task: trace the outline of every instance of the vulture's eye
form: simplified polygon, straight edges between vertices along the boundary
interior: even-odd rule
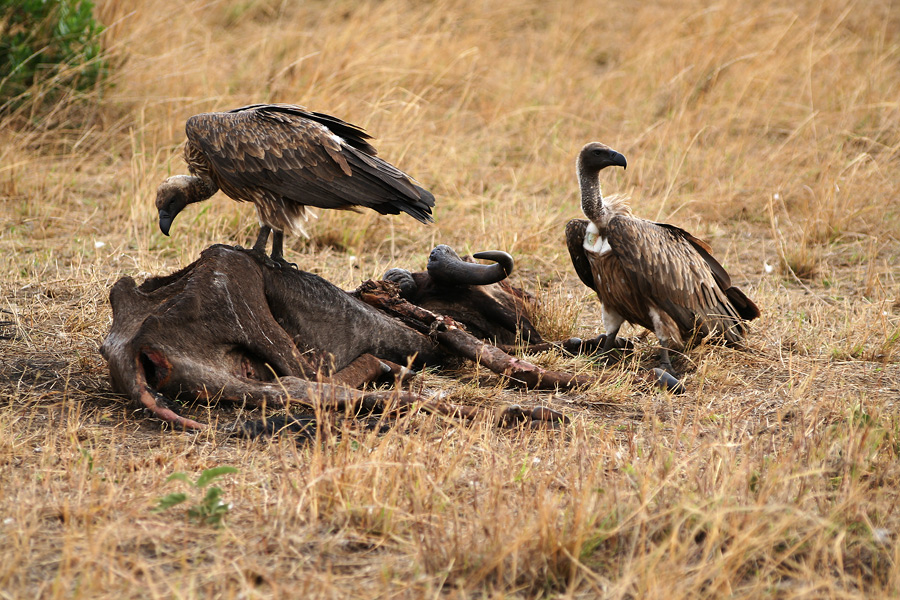
[[[592,153],[596,156],[600,156],[603,154],[602,150],[596,149]]]

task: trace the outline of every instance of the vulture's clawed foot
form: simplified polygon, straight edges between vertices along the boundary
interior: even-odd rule
[[[255,252],[260,252],[263,264],[272,269],[288,269],[290,268],[299,269],[298,264],[287,261],[283,256],[270,256],[261,251],[254,249]]]
[[[299,270],[298,264],[288,261],[282,257],[272,257],[270,260],[276,268],[287,269],[293,268]]]
[[[270,257],[264,248],[259,248],[255,246],[247,250],[247,251],[268,268],[276,269],[280,266],[277,261]]]
[[[596,353],[604,348],[606,344],[607,334],[601,334],[594,338],[581,341],[578,353],[583,354],[591,354]],[[610,348],[621,350],[634,350],[634,344],[628,339],[616,337]]]
[[[661,347],[659,353],[659,368],[665,371],[677,379],[681,379],[681,376],[674,368],[671,361],[668,349],[665,347]]]
[[[633,342],[629,339],[616,337],[613,343],[612,348],[622,350],[633,350],[634,346]],[[606,338],[606,334],[601,334],[597,339],[599,343],[605,344]]]

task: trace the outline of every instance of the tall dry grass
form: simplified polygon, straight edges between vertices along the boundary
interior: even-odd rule
[[[900,289],[898,278],[900,107],[900,10],[891,2],[663,2],[617,5],[590,2],[408,1],[389,2],[237,0],[182,2],[98,2],[113,85],[35,112],[28,105],[0,122],[0,318],[0,358],[0,596],[5,597],[589,597],[634,598],[760,597],[863,598],[900,595],[898,488]],[[676,223],[709,240],[735,279],[763,307],[744,351],[704,346],[683,357],[690,389],[683,397],[648,394],[630,383],[633,360],[618,366],[622,382],[567,395],[512,393],[475,368],[423,375],[421,385],[460,403],[553,403],[574,419],[566,431],[528,432],[467,428],[432,417],[410,417],[382,436],[346,425],[341,437],[298,448],[291,440],[246,443],[218,435],[162,432],[110,391],[97,349],[111,321],[105,293],[118,276],[168,272],[192,260],[211,242],[249,243],[257,226],[252,210],[221,197],[183,212],[168,239],[157,231],[152,200],[159,180],[185,170],[180,157],[184,120],[193,113],[265,101],[298,102],[370,128],[382,156],[414,175],[437,196],[434,227],[368,213],[322,213],[309,240],[290,239],[289,258],[347,288],[394,265],[420,267],[433,244],[447,242],[463,252],[498,247],[516,255],[518,282],[542,295],[553,331],[586,335],[599,327],[599,309],[574,276],[561,240],[564,222],[579,214],[572,162],[583,142],[601,140],[628,156],[628,171],[604,173],[604,189],[631,194],[637,215]],[[179,488],[165,477],[223,465],[241,469],[221,486],[233,506],[223,530],[191,524],[178,509],[152,514],[157,498]],[[604,368],[590,358],[535,357],[544,364],[577,371]],[[232,420],[235,413],[194,407],[204,418]],[[649,337],[634,360],[653,361]]]

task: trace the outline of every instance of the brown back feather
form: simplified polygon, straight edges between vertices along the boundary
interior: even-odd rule
[[[364,130],[339,119],[290,105],[254,105],[223,113],[205,113],[190,118],[185,126],[189,142],[201,150],[208,163],[210,174],[222,191],[234,199],[275,204],[284,202],[326,208],[368,207],[382,214],[407,213],[423,223],[431,221],[432,195],[412,182],[406,174],[374,155],[374,149],[363,139],[369,137]]]
[[[628,216],[619,216],[610,220],[606,233],[611,247],[628,273],[634,286],[675,319],[686,338],[696,328],[703,335],[715,330],[723,333],[728,341],[735,342],[740,340],[744,331],[741,314],[731,302],[726,290],[731,288],[729,275],[711,255],[708,245],[678,227],[658,224]]]

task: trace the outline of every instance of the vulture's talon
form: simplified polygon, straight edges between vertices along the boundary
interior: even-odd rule
[[[275,269],[281,269],[281,264],[277,261],[273,260],[266,255],[263,255],[263,262],[268,268]]]
[[[292,268],[298,270],[300,269],[296,263],[290,262],[282,257],[280,258],[272,258],[271,260],[276,268],[282,268],[287,269]]]
[[[615,340],[614,345],[615,348],[623,350],[634,350],[634,345],[632,341],[628,339],[624,338],[618,338],[618,336]]]

